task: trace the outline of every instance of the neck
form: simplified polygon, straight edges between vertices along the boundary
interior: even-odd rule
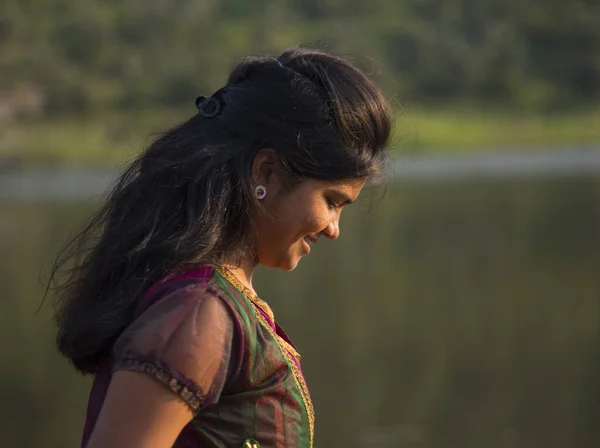
[[[254,270],[257,266],[257,262],[253,256],[249,255],[242,260],[239,264],[234,264],[224,263],[223,266],[233,273],[238,280],[256,294],[252,285],[252,281]]]

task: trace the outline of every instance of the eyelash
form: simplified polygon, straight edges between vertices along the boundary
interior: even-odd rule
[[[327,205],[330,210],[334,210],[337,209],[338,206],[337,205],[334,201],[329,198],[326,198]]]

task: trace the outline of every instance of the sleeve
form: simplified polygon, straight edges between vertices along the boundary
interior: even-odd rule
[[[139,372],[150,375],[163,384],[176,394],[196,413],[203,407],[217,402],[231,372],[236,360],[234,331],[236,327],[234,317],[221,299],[205,285],[192,284],[175,290],[160,298],[148,308],[123,332],[114,345],[114,353],[113,372],[121,370]]]

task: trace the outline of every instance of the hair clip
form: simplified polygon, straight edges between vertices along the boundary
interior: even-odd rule
[[[220,112],[221,108],[221,102],[214,97],[199,96],[196,100],[195,104],[201,115],[206,118],[211,118],[215,116]]]

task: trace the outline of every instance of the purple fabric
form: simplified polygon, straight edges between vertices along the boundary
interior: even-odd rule
[[[113,362],[112,357],[108,357],[100,366],[94,378],[88,401],[81,447],[84,448],[87,444],[99,415],[112,377],[111,368]],[[201,266],[194,266],[177,273],[167,276],[150,287],[137,302],[134,314],[134,319],[153,303],[152,299],[158,297],[161,289],[168,284],[182,280],[193,278],[206,281],[211,277],[213,271],[212,268]]]
[[[100,413],[103,403],[105,397],[107,392],[111,377],[110,362],[105,361],[98,370],[95,376],[89,396],[83,434],[81,448],[86,446],[91,436],[92,431]]]
[[[156,298],[159,294],[160,290],[168,284],[179,281],[194,278],[203,281],[207,281],[211,277],[213,270],[212,268],[203,266],[192,266],[166,276],[162,279],[151,286],[142,296],[138,301],[134,315],[137,316],[152,303],[152,298]]]

